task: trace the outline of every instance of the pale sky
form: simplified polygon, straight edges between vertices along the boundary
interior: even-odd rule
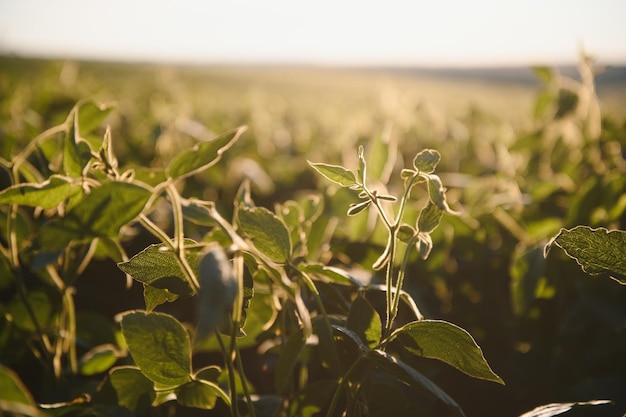
[[[462,66],[515,65],[576,63],[581,45],[602,63],[626,64],[626,0],[432,0],[428,2],[416,0],[355,1],[349,0],[256,0],[211,1],[191,0],[0,0],[0,52],[24,55],[145,61],[175,61],[221,63],[275,63],[337,65],[397,65]]]

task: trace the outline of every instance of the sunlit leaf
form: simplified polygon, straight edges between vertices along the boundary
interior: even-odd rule
[[[382,332],[382,326],[380,317],[377,311],[372,306],[366,298],[362,296],[357,296],[352,303],[349,312],[346,327],[357,334],[365,344],[371,348],[375,346],[379,343]]]
[[[433,247],[433,244],[431,235],[427,233],[419,233],[418,237],[418,241],[416,242],[416,246],[418,250],[422,259],[427,259]]]
[[[210,141],[198,143],[191,149],[186,150],[177,155],[170,163],[167,169],[167,177],[174,179],[178,179],[190,176],[198,173],[214,165],[221,159],[221,155],[233,145],[247,128],[244,126],[229,131],[222,134]]]
[[[243,232],[253,243],[255,247],[267,257],[277,262],[286,262],[291,253],[291,240],[289,232],[284,222],[273,213],[264,207],[252,207],[254,208],[241,207],[238,213],[238,222]]]
[[[217,398],[222,398],[230,406],[230,400],[228,396],[216,383],[200,379],[196,379],[183,385],[176,389],[177,402],[182,405],[188,407],[192,407],[202,409],[213,409],[216,404]]]
[[[80,358],[79,365],[79,372],[83,375],[94,375],[105,372],[114,365],[118,358],[118,352],[114,345],[110,344],[106,344],[95,347]]]
[[[436,204],[429,200],[428,204],[425,208],[421,210],[417,223],[417,229],[421,232],[426,233],[430,233],[434,231],[438,226],[440,222],[443,212]]]
[[[450,214],[456,215],[457,213],[451,209],[448,205],[445,193],[445,188],[444,188],[440,178],[434,174],[428,174],[426,176],[428,180],[428,188],[430,200],[436,206],[441,210]]]
[[[86,135],[101,125],[104,120],[111,112],[114,108],[113,106],[104,104],[99,105],[92,101],[83,101],[78,106],[78,124],[81,135]]]
[[[358,162],[357,175],[357,179],[359,183],[365,185],[367,181],[367,167],[365,159],[363,154],[364,150],[362,146],[359,146],[358,153]]]
[[[137,412],[147,409],[152,403],[156,396],[153,387],[153,382],[145,376],[139,368],[127,366],[113,368],[110,372],[109,376],[111,384],[117,395],[118,404],[128,408],[129,410]]]
[[[72,184],[68,178],[56,175],[54,175],[41,184],[25,183],[20,184],[7,188],[0,193],[0,204],[5,203],[5,204],[14,203],[20,205],[25,205],[35,207],[40,207],[46,209],[50,209],[55,207],[76,193],[80,193],[81,189],[80,185]]]
[[[414,159],[413,163],[415,168],[421,173],[426,174],[433,173],[441,158],[441,154],[437,151],[432,149],[425,149],[418,153]]]
[[[592,275],[605,274],[617,275],[616,279],[622,284],[626,284],[626,232],[618,230],[610,231],[604,228],[593,229],[587,226],[578,226],[571,229],[562,229],[545,247],[544,253],[545,255],[554,243],[563,249],[568,256],[576,260],[585,272]]]
[[[371,204],[371,200],[367,200],[357,203],[352,203],[349,207],[347,213],[348,216],[353,216],[368,208]]]
[[[353,172],[341,166],[322,163],[313,163],[309,161],[309,165],[310,165],[327,179],[340,185],[344,187],[350,187],[356,184],[356,178]]]
[[[152,381],[165,387],[174,387],[179,386],[191,380],[191,351],[189,335],[184,327],[172,316],[162,313],[148,313],[140,311],[125,313],[121,321],[122,333],[133,359],[144,375]]]
[[[504,384],[503,380],[493,372],[487,363],[481,350],[468,332],[458,326],[444,321],[434,320],[423,320],[410,323],[397,330],[392,334],[391,339],[396,339],[408,351],[419,356],[440,360],[473,377]]]
[[[168,250],[164,244],[154,244],[133,256],[130,260],[117,264],[121,270],[130,275],[136,280],[146,285],[162,290],[167,290],[171,293],[180,296],[192,295],[193,291],[190,285],[187,281],[176,258],[176,254]],[[193,271],[198,272],[199,258],[200,247],[185,248],[185,257],[189,265]],[[190,239],[185,239],[184,245],[194,245],[196,242]]]
[[[396,236],[400,241],[407,243],[411,241],[415,235],[416,231],[413,227],[407,224],[401,224],[397,231]]]
[[[540,406],[519,416],[520,417],[551,417],[562,414],[576,407],[583,406],[589,406],[604,405],[612,403],[608,400],[596,400],[592,401],[585,402],[565,403],[553,403]]]
[[[77,113],[77,109],[71,112],[67,122],[68,128],[64,142],[63,153],[63,169],[66,175],[73,177],[81,177],[86,166],[92,158],[91,149],[88,143],[80,136]]]
[[[142,212],[151,194],[149,190],[130,183],[120,182],[108,182],[99,187],[94,189],[87,195],[63,217],[55,218],[41,228],[37,241],[37,246],[40,250],[49,251],[65,248],[71,240],[82,241],[102,236],[117,237],[121,227],[129,223]]]

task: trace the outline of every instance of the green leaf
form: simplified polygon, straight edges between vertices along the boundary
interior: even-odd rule
[[[146,285],[161,290],[167,290],[172,294],[179,296],[187,296],[193,294],[193,290],[184,275],[178,262],[175,254],[167,249],[165,244],[153,244],[137,254],[127,261],[118,264],[118,267],[124,272],[130,275],[136,280]],[[188,263],[194,272],[198,271],[200,248],[185,248],[185,257]],[[196,242],[190,239],[185,239],[184,243],[186,246],[195,244]]]
[[[428,186],[430,201],[436,205],[439,209],[443,211],[453,215],[457,215],[458,213],[454,211],[449,207],[446,199],[445,190],[442,183],[440,178],[434,174],[427,174],[426,177],[428,181]]]
[[[8,306],[6,313],[12,318],[12,322],[19,328],[33,333],[37,331],[37,327],[33,321],[31,314],[31,309],[39,325],[45,328],[52,325],[57,318],[57,312],[54,304],[47,293],[40,289],[31,290],[27,293],[25,303],[19,298],[15,298]]]
[[[209,410],[214,408],[218,397],[221,398],[230,406],[230,400],[228,396],[216,383],[199,379],[187,383],[176,389],[177,402],[183,406]]]
[[[92,158],[91,149],[88,143],[80,135],[79,119],[77,115],[78,111],[76,106],[69,116],[67,121],[68,127],[64,141],[63,158],[63,169],[66,175],[74,177],[81,177],[86,166]]]
[[[113,109],[113,106],[109,105],[98,105],[92,101],[86,101],[78,104],[78,124],[81,135],[85,135],[91,132],[96,128],[99,127],[104,120],[110,113]]]
[[[196,333],[196,337],[199,341],[215,331],[229,313],[232,312],[234,302],[236,298],[238,289],[238,283],[233,271],[232,266],[223,249],[218,246],[214,246],[202,257],[199,267],[199,279],[200,287],[197,302],[198,321]]]
[[[105,372],[114,365],[118,358],[118,352],[114,345],[110,344],[103,344],[92,349],[80,358],[79,365],[79,371],[81,375],[85,375],[87,376],[94,375]]]
[[[24,183],[12,186],[0,192],[0,204],[4,203],[8,204],[13,203],[20,205],[24,205],[46,209],[54,208],[67,199],[81,191],[81,187],[70,182],[68,178],[62,176],[54,175],[44,182],[39,184],[29,183]]]
[[[571,229],[563,229],[545,246],[544,253],[545,256],[554,243],[563,249],[568,256],[576,260],[585,272],[592,275],[596,275],[606,273],[622,277],[612,277],[626,286],[626,232],[619,230],[610,231],[604,228],[593,229],[587,226],[578,226]]]
[[[274,382],[276,391],[278,393],[283,393],[288,382],[292,375],[293,371],[305,348],[306,339],[302,331],[299,330],[292,334],[281,349],[281,353],[275,368],[275,378]]]
[[[243,232],[253,243],[256,248],[266,256],[274,261],[282,263],[286,262],[291,253],[291,241],[289,232],[283,221],[273,213],[264,207],[241,207],[238,211],[238,222]]]
[[[554,72],[551,68],[544,66],[534,66],[533,70],[535,74],[542,82],[547,83],[545,84],[551,83],[554,78]]]
[[[1,364],[0,365],[0,402],[7,402],[33,406],[35,405],[33,397],[16,373],[9,368]]]
[[[434,320],[423,320],[410,323],[397,330],[391,335],[390,340],[396,339],[408,351],[419,356],[440,360],[473,377],[504,384],[503,380],[492,371],[485,359],[481,350],[468,332],[458,326],[444,321]]]
[[[583,406],[591,406],[611,404],[611,401],[607,400],[595,400],[586,402],[564,403],[553,403],[537,407],[534,409],[519,416],[520,417],[550,417],[562,414],[576,407]]]
[[[432,238],[429,233],[419,233],[418,237],[418,241],[416,242],[416,246],[419,253],[422,259],[427,259],[432,249],[433,245]]]
[[[146,305],[146,310],[149,312],[153,310],[159,305],[168,302],[174,301],[180,297],[178,295],[173,293],[166,289],[161,289],[148,285],[144,285],[144,301]]]
[[[118,404],[123,406],[138,414],[138,411],[148,409],[156,397],[153,387],[153,382],[147,378],[138,368],[127,366],[113,368],[110,372],[109,376],[110,382],[116,393]]]
[[[247,128],[243,126],[224,133],[210,141],[197,144],[192,148],[184,151],[174,158],[170,163],[167,169],[167,175],[169,178],[176,179],[184,178],[198,173],[209,168],[215,164],[221,159],[221,155],[233,145]]]
[[[149,190],[130,183],[120,182],[108,182],[99,187],[94,189],[87,195],[63,217],[53,219],[41,228],[37,241],[37,246],[41,251],[50,252],[65,248],[71,240],[84,241],[98,237],[117,237],[120,228],[130,222],[142,212],[151,194]]]
[[[358,151],[358,159],[357,178],[359,183],[363,185],[365,185],[367,180],[367,168],[365,159],[363,154],[364,150],[362,146],[359,146]]]
[[[397,359],[391,355],[381,350],[376,349],[367,352],[367,358],[380,368],[383,369],[399,378],[408,384],[416,388],[421,388],[432,394],[439,399],[458,416],[465,416],[459,405],[446,393],[429,379],[405,363]]]
[[[441,158],[441,156],[438,151],[430,149],[425,149],[418,153],[414,159],[413,163],[415,168],[421,173],[426,174],[433,173]]]
[[[189,336],[184,327],[172,316],[162,313],[148,313],[139,311],[124,313],[121,323],[122,333],[133,359],[144,375],[152,381],[164,387],[177,387],[191,380],[191,352]]]
[[[344,187],[350,187],[356,185],[357,181],[355,176],[353,172],[341,166],[322,163],[313,163],[308,161],[309,165],[330,181],[334,182]]]
[[[348,216],[353,216],[368,208],[371,204],[371,200],[367,200],[357,203],[351,203],[349,207],[347,213]]]
[[[355,298],[351,305],[347,321],[347,328],[355,332],[368,347],[372,348],[379,343],[382,332],[382,326],[380,317],[378,313],[364,296],[360,295]]]
[[[421,210],[417,223],[417,228],[420,232],[425,233],[430,233],[434,231],[438,226],[440,222],[443,212],[436,204],[429,200],[428,204],[425,208]]]
[[[416,231],[413,227],[407,224],[401,224],[397,231],[396,236],[399,240],[405,243],[407,243],[411,241],[415,235]]]

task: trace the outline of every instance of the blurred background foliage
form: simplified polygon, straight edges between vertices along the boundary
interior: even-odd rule
[[[111,126],[115,151],[122,165],[137,165],[137,174],[149,178],[149,167],[162,167],[180,150],[244,123],[250,129],[211,171],[187,181],[184,194],[215,201],[227,218],[237,189],[244,178],[250,178],[254,201],[267,207],[317,191],[325,197],[325,211],[318,221],[319,231],[331,224],[335,231],[332,248],[319,248],[328,261],[352,266],[356,272],[368,269],[384,245],[385,235],[367,214],[346,218],[345,212],[353,197],[319,179],[305,160],[356,166],[356,148],[363,144],[368,160],[379,157],[377,144],[392,142],[397,150],[396,162],[377,173],[393,189],[401,189],[399,172],[421,148],[436,148],[443,155],[438,170],[448,189],[449,205],[463,213],[458,219],[447,215],[433,235],[434,249],[425,263],[415,254],[405,283],[426,317],[448,320],[468,330],[477,340],[492,368],[506,381],[506,387],[471,379],[444,365],[423,359],[415,365],[459,403],[468,416],[515,415],[549,402],[612,399],[622,414],[626,409],[626,288],[605,277],[590,277],[560,251],[552,251],[545,259],[542,247],[562,228],[582,224],[626,231],[626,124],[625,81],[597,91],[591,62],[583,56],[577,76],[569,78],[550,68],[535,68],[536,82],[511,84],[371,70],[308,68],[210,68],[0,59],[0,157],[8,159],[43,130],[63,122],[76,102],[87,97],[116,106],[105,122]],[[90,267],[75,285],[82,337],[115,343],[113,316],[123,310],[143,307],[140,288],[125,289],[124,275],[110,261]],[[36,397],[41,383],[29,373],[27,363],[5,321],[0,329],[1,362],[18,371]],[[10,309],[15,290],[0,264],[0,295],[3,311]],[[32,294],[40,299],[42,322],[52,314],[44,291]],[[127,245],[131,255],[147,245],[150,236],[139,236]],[[0,172],[0,190],[8,186],[8,176]],[[94,322],[103,331],[93,332]]]

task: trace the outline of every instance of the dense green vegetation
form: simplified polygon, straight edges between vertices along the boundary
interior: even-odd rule
[[[591,64],[583,59],[577,82],[547,68],[536,68],[538,88],[484,85],[353,70],[185,68],[54,62],[3,59],[0,77],[0,309],[0,410],[18,415],[343,415],[359,416],[418,415],[516,416],[545,403],[571,403],[550,408],[553,416],[580,401],[611,400],[578,409],[590,415],[623,415],[626,411],[626,330],[625,245],[626,215],[626,121],[614,103],[606,114],[596,94]]]

